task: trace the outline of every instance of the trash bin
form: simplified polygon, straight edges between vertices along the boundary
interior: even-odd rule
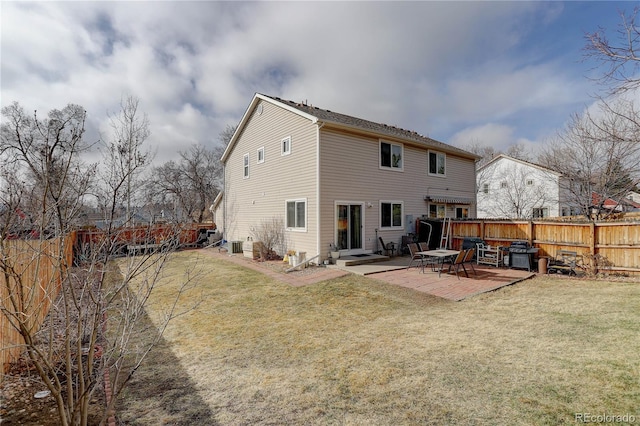
[[[296,266],[305,262],[306,260],[306,252],[298,252],[298,259],[297,257],[298,262]],[[301,268],[305,268],[306,266],[307,265],[302,265]]]
[[[546,257],[540,257],[538,261],[538,272],[541,274],[547,274],[547,270],[548,260]]]

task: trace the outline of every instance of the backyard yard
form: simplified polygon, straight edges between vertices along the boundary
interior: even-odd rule
[[[117,409],[118,420],[130,424],[149,425],[164,424],[367,424],[569,424],[598,415],[626,416],[640,423],[640,283],[593,281],[542,276],[456,303],[377,281],[374,276],[350,275],[297,288],[261,273],[199,251],[177,252],[167,267],[163,282],[154,294],[146,320],[158,323],[185,270],[198,266],[197,284],[179,303],[189,311],[171,322],[160,345],[138,372]],[[154,337],[148,333],[139,334],[140,340]]]

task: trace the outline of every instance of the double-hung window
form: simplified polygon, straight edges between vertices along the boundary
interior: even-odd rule
[[[395,144],[381,141],[380,144],[380,167],[398,170],[403,170],[403,145],[399,144]]]
[[[257,164],[264,163],[265,159],[265,149],[264,147],[260,147],[257,151]]]
[[[429,174],[439,176],[446,176],[446,156],[444,153],[429,151],[428,155],[429,157]]]
[[[243,160],[243,178],[245,179],[249,178],[249,155],[248,153],[244,155]]]
[[[286,228],[289,230],[306,231],[306,199],[299,199],[295,200],[286,200]]]
[[[399,201],[382,201],[380,204],[380,228],[403,228],[402,216],[403,218],[403,203]]]

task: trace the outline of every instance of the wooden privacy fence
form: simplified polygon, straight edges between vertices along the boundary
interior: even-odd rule
[[[479,219],[475,220],[452,221],[451,234],[451,243],[453,248],[460,248],[465,237],[479,237],[489,244],[507,246],[514,241],[526,241],[533,246],[539,248],[538,257],[555,257],[558,250],[576,251],[584,259],[585,265],[591,268],[593,272],[604,272],[640,275],[640,222],[574,222],[516,221]]]
[[[0,281],[0,300],[2,308],[14,313],[14,303],[18,305],[19,314],[28,319],[28,326],[35,330],[39,328],[46,317],[61,288],[64,268],[72,264],[73,258],[73,245],[76,238],[75,231],[66,237],[44,240],[2,240],[3,249],[1,254],[3,265],[15,268],[15,275],[20,276],[20,281],[3,271]],[[24,340],[16,328],[12,325],[9,317],[3,313],[0,317],[0,358],[4,373],[10,363],[19,357],[24,347]],[[15,296],[12,303],[10,295]]]

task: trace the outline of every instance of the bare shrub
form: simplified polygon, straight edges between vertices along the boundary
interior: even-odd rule
[[[260,249],[260,256],[262,260],[267,260],[274,259],[280,253],[284,253],[286,250],[286,239],[284,221],[282,217],[271,217],[273,218],[263,220],[260,224],[250,227],[250,235],[254,242],[261,242]]]

